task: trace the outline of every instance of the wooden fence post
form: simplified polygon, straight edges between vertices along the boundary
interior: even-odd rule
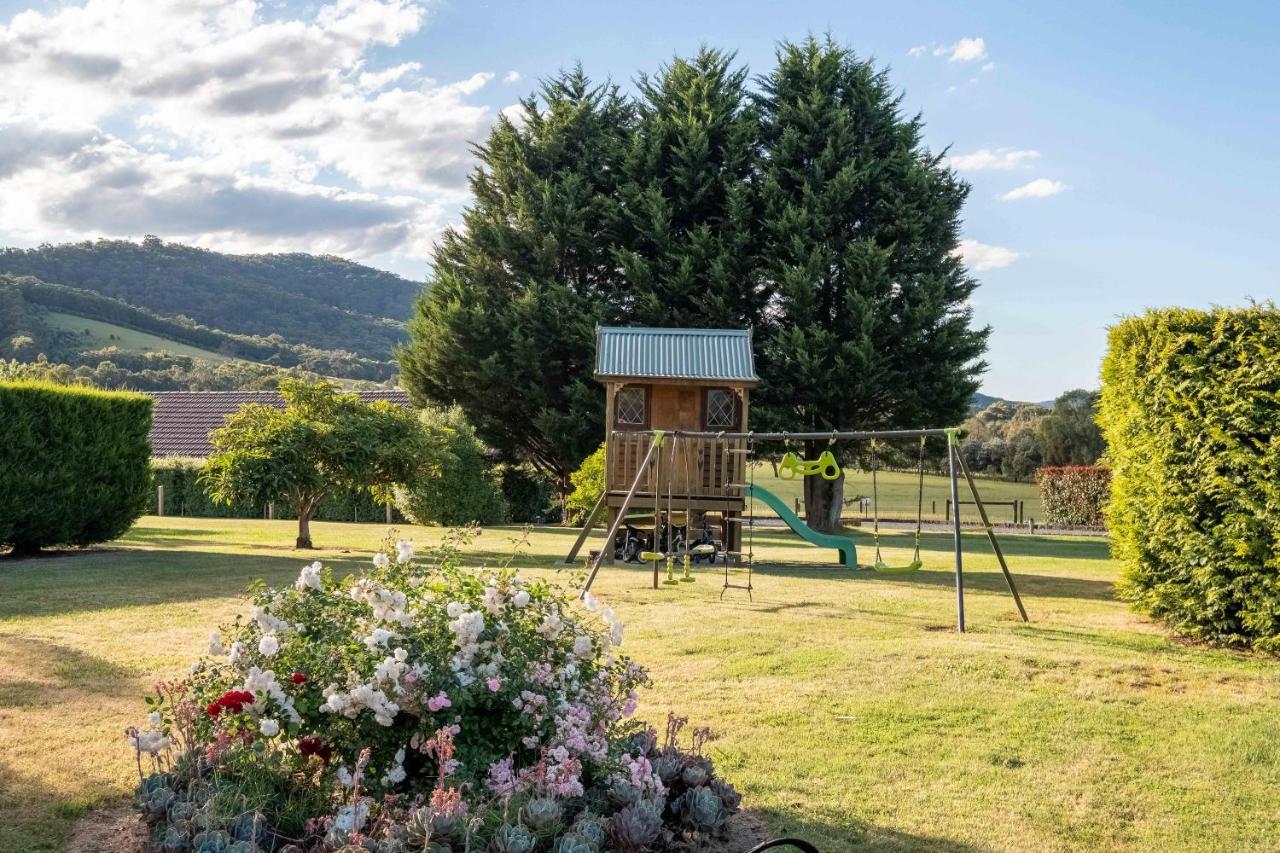
[[[388,500],[385,506],[385,522],[389,527],[392,523],[392,502]]]
[[[157,487],[157,516],[165,516],[164,489],[164,485],[160,483]]]

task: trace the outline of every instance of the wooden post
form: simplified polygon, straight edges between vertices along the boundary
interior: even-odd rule
[[[594,528],[601,510],[604,506],[608,493],[607,482],[606,487],[586,518],[584,524],[571,548],[564,558],[563,563],[569,566],[576,558],[581,548]]]
[[[590,589],[606,553],[612,554],[612,545],[619,527],[655,455],[663,442],[664,433],[657,431],[654,435],[649,449],[637,470],[634,480],[621,505],[617,510],[605,538],[605,545],[595,559],[579,597],[583,598]]]
[[[164,489],[163,483],[162,484],[157,485],[157,516],[165,516]]]
[[[389,527],[392,523],[392,501],[388,500],[385,506],[385,522]]]
[[[268,520],[274,520],[274,501],[268,502],[267,509],[267,516]]]

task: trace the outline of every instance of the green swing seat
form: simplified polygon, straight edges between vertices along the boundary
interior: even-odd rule
[[[922,435],[920,442],[918,469],[919,488],[916,524],[914,534],[914,552],[912,561],[904,565],[891,565],[884,562],[880,552],[876,446],[877,442],[873,438],[870,444],[871,454],[871,466],[873,493],[873,533],[875,548],[875,559],[870,568],[878,574],[907,574],[921,569],[923,565],[920,554],[922,523],[925,439]]]

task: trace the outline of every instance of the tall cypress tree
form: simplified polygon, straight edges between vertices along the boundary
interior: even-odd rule
[[[620,188],[626,219],[626,246],[617,254],[631,292],[630,323],[646,325],[736,327],[755,323],[761,307],[761,294],[755,285],[756,201],[753,179],[757,168],[758,120],[746,90],[747,70],[733,67],[734,55],[703,47],[691,58],[677,58],[653,75],[639,77],[638,124],[624,166],[625,179]]]
[[[592,380],[595,324],[616,319],[620,277],[614,257],[621,217],[617,196],[618,175],[633,124],[633,110],[612,84],[594,86],[579,67],[545,82],[536,95],[523,100],[518,122],[501,117],[477,153],[480,163],[470,181],[475,200],[464,216],[464,229],[446,233],[434,256],[433,275],[409,322],[410,342],[399,354],[403,382],[416,402],[459,403],[484,440],[508,457],[530,461],[567,493],[569,474],[599,442],[603,413],[602,396]]]
[[[792,430],[899,428],[959,424],[977,387],[988,330],[973,328],[968,300],[977,285],[956,255],[961,209],[969,188],[923,146],[920,116],[906,117],[884,71],[828,40],[810,38],[802,43],[784,43],[777,51],[777,67],[761,81],[762,194],[764,241],[761,264],[772,291],[761,363],[764,382],[755,399],[756,426]],[[844,482],[811,477],[805,483],[807,521],[816,528],[830,530],[839,524]],[[806,449],[812,457],[822,446],[816,443]]]

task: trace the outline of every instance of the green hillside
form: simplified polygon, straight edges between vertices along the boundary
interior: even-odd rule
[[[395,346],[405,338],[404,326],[420,284],[336,257],[295,254],[267,255],[231,255],[170,243],[149,236],[140,243],[103,240],[26,249],[0,249],[0,273],[22,276],[97,294],[163,318],[182,319],[223,333],[274,339],[315,349],[350,353],[360,358],[389,363]]]
[[[123,351],[139,353],[158,353],[163,352],[217,363],[232,360],[229,356],[107,322],[56,312],[49,312],[44,315],[44,322],[51,327],[78,336],[87,351],[113,347]]]

